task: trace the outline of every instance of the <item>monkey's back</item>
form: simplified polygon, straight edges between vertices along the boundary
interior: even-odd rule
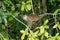
[[[27,18],[32,21],[38,21],[39,20],[39,16],[35,14],[30,14],[30,16],[29,14]]]

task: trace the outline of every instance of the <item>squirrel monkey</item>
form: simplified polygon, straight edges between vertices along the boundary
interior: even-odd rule
[[[37,24],[35,23],[45,15],[46,14],[41,15],[37,15],[32,13],[29,15],[25,15],[24,14],[23,19],[27,21],[27,24],[30,28],[30,26],[36,26]]]

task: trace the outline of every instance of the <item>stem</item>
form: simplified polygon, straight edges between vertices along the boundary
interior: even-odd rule
[[[20,23],[22,23],[25,27],[29,29],[29,31],[31,31],[29,27],[24,23],[18,19],[13,15],[11,16]]]
[[[14,16],[13,15],[11,16],[17,20],[17,21],[21,23],[25,26],[27,27],[27,25],[25,24]]]
[[[32,0],[31,1],[31,6],[33,14],[34,14],[33,4]]]

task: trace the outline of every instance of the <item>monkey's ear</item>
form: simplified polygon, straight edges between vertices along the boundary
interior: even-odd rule
[[[27,21],[27,15],[19,15],[21,16],[23,20]]]

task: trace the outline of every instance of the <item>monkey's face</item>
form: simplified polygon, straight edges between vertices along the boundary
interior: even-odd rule
[[[22,15],[23,20],[28,21],[27,17],[29,16],[25,15]]]

